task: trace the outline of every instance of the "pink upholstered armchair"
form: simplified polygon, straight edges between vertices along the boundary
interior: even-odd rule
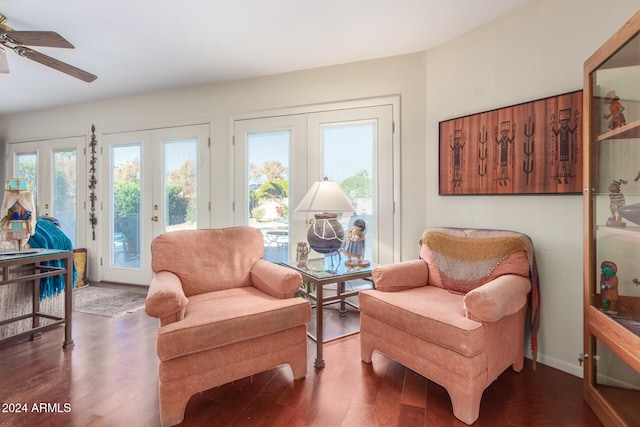
[[[290,364],[294,379],[305,377],[307,369],[307,353],[306,324],[310,319],[310,305],[305,299],[292,297],[302,283],[301,276],[293,270],[265,261],[262,233],[258,230],[250,227],[230,227],[232,228],[175,231],[158,236],[151,244],[153,277],[150,285],[145,308],[147,314],[160,319],[157,340],[157,353],[160,360],[159,373],[159,396],[161,421],[165,427],[182,422],[188,400],[196,393],[285,364]]]
[[[474,423],[478,418],[481,398],[485,389],[510,365],[517,372],[523,369],[525,320],[528,296],[532,288],[532,353],[535,361],[535,339],[537,328],[538,291],[532,243],[528,237],[520,233],[498,230],[436,228],[425,231],[420,242],[420,259],[376,267],[372,274],[376,289],[361,292],[359,298],[361,317],[361,357],[364,362],[371,363],[372,351],[377,350],[409,368],[444,387],[449,392],[455,417],[468,424]]]

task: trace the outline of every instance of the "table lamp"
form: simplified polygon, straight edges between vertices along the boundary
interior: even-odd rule
[[[356,212],[338,183],[329,180],[325,177],[323,181],[318,181],[314,183],[295,210],[297,212],[313,212],[315,218],[310,220],[307,232],[307,239],[310,248],[321,254],[329,254],[338,253],[345,240],[344,230],[337,218],[337,213],[346,212]]]

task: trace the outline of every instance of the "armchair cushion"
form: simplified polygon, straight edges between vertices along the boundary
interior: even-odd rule
[[[463,296],[450,293],[443,289],[433,286],[424,286],[399,292],[384,292],[377,290],[369,290],[360,292],[359,297],[360,310],[370,316],[419,338],[456,352],[471,358],[484,350],[484,332],[480,322],[467,318],[462,302]]]
[[[157,350],[159,359],[163,361],[254,338],[291,328],[309,321],[310,315],[309,302],[300,298],[292,298],[282,299],[267,295],[253,287],[243,287],[190,296],[184,319],[159,328],[157,340]]]

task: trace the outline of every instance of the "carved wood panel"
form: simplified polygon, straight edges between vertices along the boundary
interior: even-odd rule
[[[445,121],[439,122],[439,195],[582,193],[582,90],[556,96]]]

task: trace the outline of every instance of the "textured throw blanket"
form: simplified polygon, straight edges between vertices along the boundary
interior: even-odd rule
[[[73,250],[73,246],[70,240],[59,227],[56,226],[52,221],[38,217],[34,234],[29,240],[30,247],[35,248]],[[64,276],[60,275],[57,276],[47,277],[40,280],[40,300],[60,294],[64,288]],[[54,267],[64,267],[64,260],[54,260],[43,263],[46,265]],[[77,280],[77,273],[74,262],[73,269],[73,285]]]
[[[465,293],[497,277],[499,266],[512,254],[519,251],[525,252],[529,263],[528,271],[522,271],[523,275],[528,273],[532,283],[532,291],[529,296],[529,324],[531,335],[531,350],[534,369],[536,365],[537,355],[537,338],[539,326],[540,297],[539,292],[539,281],[533,245],[531,239],[525,234],[503,230],[445,228],[433,228],[426,230],[419,242],[426,245],[432,253],[436,265],[440,273],[440,278],[444,287],[455,292]]]

